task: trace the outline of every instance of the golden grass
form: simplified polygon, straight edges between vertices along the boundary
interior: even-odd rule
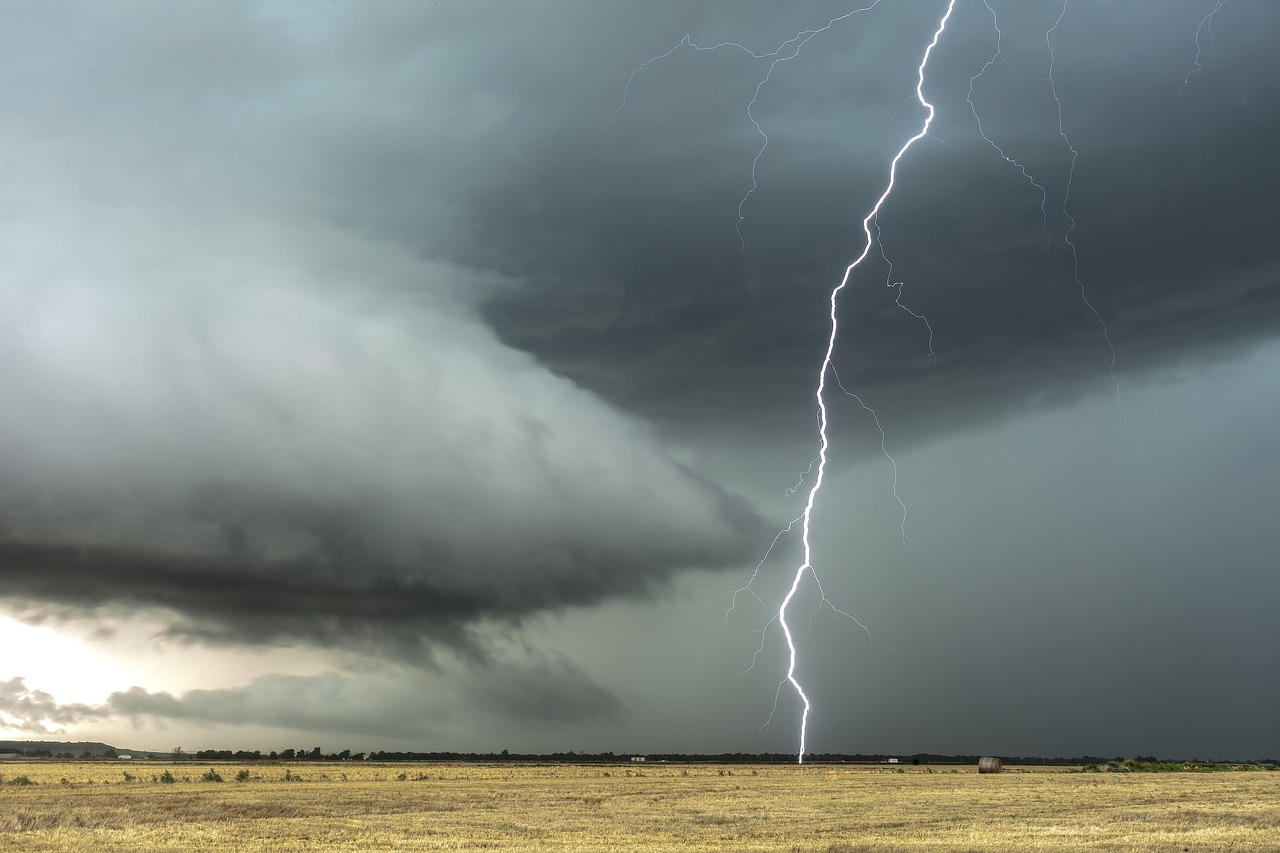
[[[1094,850],[1127,851],[1280,851],[1280,771],[1158,774],[1087,774],[1038,769],[980,777],[975,769],[796,766],[575,766],[289,762],[247,764],[144,761],[3,763],[0,770],[7,781],[24,774],[36,785],[0,785],[0,848],[28,851],[217,850],[557,850],[757,851],[814,852]],[[199,781],[211,767],[227,781],[220,783]],[[171,784],[151,781],[167,770],[178,780]],[[247,767],[252,779],[236,783],[236,773]]]

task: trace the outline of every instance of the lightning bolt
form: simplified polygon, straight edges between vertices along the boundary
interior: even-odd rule
[[[761,639],[748,667],[738,677],[754,669],[773,623],[778,623],[788,651],[785,677],[778,682],[773,708],[762,729],[774,719],[784,688],[791,687],[801,704],[797,762],[802,764],[807,753],[810,716],[817,714],[797,675],[799,645],[788,617],[791,606],[805,581],[816,587],[821,600],[808,617],[811,631],[816,614],[825,607],[860,626],[874,645],[879,645],[860,620],[829,602],[814,564],[811,536],[813,511],[824,483],[830,446],[827,395],[831,382],[870,414],[881,436],[880,447],[893,468],[893,496],[902,511],[901,531],[904,545],[911,544],[906,532],[907,507],[898,494],[898,465],[887,449],[886,435],[876,411],[843,385],[832,361],[839,332],[838,301],[856,269],[866,261],[874,244],[888,267],[884,285],[896,290],[895,305],[924,324],[928,332],[928,363],[934,366],[933,330],[927,318],[902,303],[904,282],[893,280],[894,266],[883,247],[878,217],[895,188],[899,163],[913,144],[929,135],[936,109],[924,96],[926,69],[953,12],[957,0],[949,0],[918,65],[914,99],[927,113],[918,132],[903,143],[889,163],[887,184],[861,223],[865,240],[861,252],[848,264],[840,281],[829,293],[829,331],[816,387],[818,454],[784,495],[790,496],[809,483],[803,512],[780,530],[744,584],[734,591],[725,618],[726,626],[741,596],[749,595],[767,611],[767,607],[753,586],[781,539],[799,527],[803,557],[792,573],[789,588],[770,619],[756,630]],[[746,207],[758,187],[757,170],[770,141],[753,110],[778,65],[797,58],[809,42],[838,23],[877,6],[880,0],[831,19],[824,26],[799,32],[770,52],[758,53],[737,42],[727,41],[705,46],[695,43],[689,35],[665,52],[648,59],[633,70],[624,87],[620,105],[596,133],[608,128],[625,108],[633,81],[648,67],[686,46],[701,53],[729,48],[744,52],[756,60],[770,60],[747,105],[747,115],[761,140],[751,165],[751,184],[739,201],[735,228],[745,253],[747,245],[742,230]],[[1113,409],[1119,411],[1141,454],[1147,456],[1122,404],[1121,385],[1116,369],[1118,352],[1105,319],[1092,302],[1081,275],[1079,251],[1073,237],[1077,222],[1068,210],[1079,154],[1067,134],[1055,77],[1056,61],[1053,40],[1068,11],[1069,0],[1064,0],[1060,12],[1043,36],[1048,56],[1047,84],[1056,109],[1058,135],[1070,157],[1059,210],[1066,225],[1060,236],[1070,253],[1072,277],[1083,303],[1096,320],[1109,350],[1108,372],[1114,387],[1114,401],[1080,432],[1088,430]],[[974,99],[979,80],[998,62],[1011,68],[1003,53],[1004,35],[990,0],[982,0],[996,33],[995,51],[969,82],[967,100],[982,138],[1038,192],[1047,266],[1055,238],[1049,227],[1048,190],[1022,162],[1012,156],[988,135]],[[1213,8],[1200,22],[1195,34],[1196,57],[1177,95],[1179,102],[1193,75],[1202,69],[1202,35],[1212,51],[1214,17],[1230,0],[1216,0]],[[859,153],[894,119],[874,132]],[[894,118],[912,98],[908,97],[895,109]]]
[[[808,719],[812,706],[795,677],[797,645],[784,616],[806,572],[811,572],[821,600],[810,616],[810,621],[824,606],[863,629],[873,646],[880,646],[863,622],[830,602],[810,564],[809,532],[812,512],[821,484],[827,449],[825,394],[825,369],[830,368],[838,386],[870,414],[880,434],[880,448],[893,470],[892,493],[902,512],[900,526],[904,546],[911,542],[906,532],[907,508],[898,491],[898,466],[887,448],[887,437],[877,412],[839,382],[831,362],[836,335],[835,301],[854,270],[868,255],[871,243],[870,225],[892,190],[897,163],[913,143],[926,135],[933,118],[933,106],[922,98],[923,69],[955,4],[951,1],[919,67],[915,99],[927,108],[928,116],[919,135],[905,143],[890,164],[890,184],[862,224],[868,241],[860,257],[847,268],[843,282],[831,293],[833,326],[819,381],[819,416],[820,452],[785,493],[787,497],[799,490],[818,464],[820,470],[810,489],[804,513],[779,532],[744,584],[733,591],[725,616],[726,626],[742,595],[749,595],[763,607],[767,607],[754,590],[755,581],[781,538],[802,523],[806,562],[796,571],[792,586],[775,615],[757,630],[761,638],[749,665],[737,678],[753,670],[764,649],[768,630],[775,621],[781,625],[790,656],[786,678],[779,683],[772,710],[762,728],[767,727],[775,716],[783,687],[791,683],[804,703],[798,761],[803,762]],[[742,230],[746,207],[758,187],[758,168],[770,141],[753,110],[778,65],[796,58],[810,41],[839,23],[878,6],[880,0],[875,1],[835,17],[822,26],[800,31],[768,53],[756,52],[738,42],[724,41],[711,45],[698,45],[689,33],[665,52],[657,54],[634,68],[626,81],[618,107],[596,133],[606,130],[625,109],[633,82],[647,67],[671,56],[683,46],[702,53],[731,48],[758,60],[771,59],[762,77],[758,80],[745,113],[761,140],[751,164],[751,185],[739,200],[735,227],[742,249],[746,253],[746,239]],[[902,284],[897,284],[896,305],[924,323],[929,333],[929,363],[934,363],[933,331],[926,318],[902,304]],[[913,98],[908,97],[898,105],[893,117]],[[893,121],[892,117],[876,133]]]
[[[828,427],[829,419],[826,401],[827,376],[834,373],[832,359],[839,330],[837,308],[840,293],[845,289],[854,271],[868,256],[874,241],[871,226],[895,187],[897,165],[913,144],[927,135],[935,114],[934,106],[925,99],[923,91],[927,63],[943,32],[955,6],[955,0],[950,0],[917,69],[916,98],[926,111],[926,117],[919,131],[904,143],[890,162],[887,186],[862,222],[865,241],[862,251],[847,267],[839,284],[832,289],[829,298],[829,312],[830,324],[827,345],[819,371],[816,398],[818,413],[819,453],[814,477],[801,518],[801,533],[803,560],[795,570],[790,587],[781,602],[776,617],[785,639],[788,650],[788,665],[785,678],[780,684],[790,684],[802,703],[797,762],[802,764],[806,750],[809,716],[812,710],[812,703],[796,676],[797,648],[786,613],[807,574],[818,580],[813,565],[811,538],[812,512],[824,480],[829,444]]]

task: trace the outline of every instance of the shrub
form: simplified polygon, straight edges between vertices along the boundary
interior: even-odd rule
[[[224,781],[220,774],[215,769],[211,768],[201,776],[201,781],[208,782],[217,782],[219,783]]]
[[[38,784],[30,780],[26,774],[17,776],[12,779],[7,781],[5,784],[19,786]]]
[[[172,784],[176,782],[176,779],[169,770],[165,770],[158,778],[158,782],[166,784]]]
[[[246,768],[240,770],[236,775],[236,782],[246,782],[250,780],[250,770]]]

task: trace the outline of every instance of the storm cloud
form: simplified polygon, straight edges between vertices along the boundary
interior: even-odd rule
[[[760,524],[746,504],[672,459],[646,425],[498,340],[477,316],[477,305],[520,280],[437,259],[336,215],[333,206],[361,161],[348,146],[372,144],[374,115],[354,122],[345,110],[371,107],[360,91],[315,92],[317,66],[372,59],[357,33],[341,41],[306,31],[309,18],[285,22],[211,4],[176,13],[162,6],[133,9],[133,17],[51,6],[19,11],[33,44],[6,48],[7,78],[25,81],[6,95],[3,234],[0,447],[0,593],[14,601],[101,612],[138,606],[170,613],[174,632],[211,641],[377,646],[420,658],[432,641],[481,651],[470,627],[620,596],[649,596],[680,569],[735,564],[750,557]],[[457,120],[417,137],[439,158],[466,150],[469,131]],[[384,55],[360,73],[375,89],[395,74],[396,59]],[[461,226],[442,213],[430,230],[442,240]]]
[[[162,606],[190,618],[180,631],[241,641],[423,635],[460,644],[468,622],[505,619],[620,595],[646,595],[677,569],[720,565],[749,557],[756,521],[746,505],[673,461],[639,424],[501,344],[466,311],[440,306],[435,295],[469,284],[466,272],[319,235],[247,234],[205,226],[197,236],[147,222],[147,243],[132,244],[117,219],[95,234],[88,216],[81,232],[64,226],[46,245],[10,237],[1,248],[10,268],[3,340],[7,405],[1,418],[4,594],[88,606],[113,603]]]
[[[814,32],[851,7],[837,2],[0,3],[0,596],[7,611],[108,626],[160,619],[167,637],[214,647],[229,660],[246,649],[332,656],[335,672],[230,677],[211,690],[152,683],[75,707],[11,681],[11,717],[51,729],[80,719],[245,724],[485,743],[461,707],[502,731],[543,732],[573,720],[600,750],[633,733],[636,747],[791,749],[789,732],[758,733],[779,683],[780,638],[770,626],[795,537],[784,537],[755,577],[760,600],[732,592],[799,508],[792,486],[814,452],[814,393],[831,288],[862,245],[861,223],[896,150],[920,126],[915,76],[943,0],[886,0]],[[1241,732],[1215,740],[1190,702],[1166,726],[1161,748],[1182,743],[1249,754],[1276,700],[1253,681],[1276,645],[1258,602],[1274,600],[1275,340],[1280,332],[1280,258],[1274,250],[1279,8],[1266,0],[959,4],[935,52],[923,91],[938,110],[928,136],[902,160],[877,241],[837,304],[839,381],[879,416],[831,395],[831,466],[812,537],[823,589],[901,656],[869,662],[825,608],[813,621],[800,672],[813,681],[831,748],[973,751],[967,737],[1020,750],[1089,751],[1091,738],[1125,749],[1145,736],[1158,684],[1219,676],[1220,691],[1250,698]],[[1113,721],[1087,720],[1073,709],[1003,722],[998,684],[1072,698],[1123,692],[1135,670],[1151,673],[1147,695],[1113,702]],[[949,696],[990,685],[943,722],[920,710],[944,684]],[[746,698],[713,693],[760,650]],[[414,696],[432,696],[430,724],[414,718]],[[811,34],[798,55],[761,56]],[[353,650],[377,671],[346,671]]]

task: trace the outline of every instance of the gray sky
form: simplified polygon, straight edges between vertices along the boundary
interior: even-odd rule
[[[800,558],[795,533],[768,544],[802,510],[817,445],[814,392],[827,331],[827,295],[864,244],[860,223],[885,186],[889,160],[924,119],[914,95],[916,68],[946,3],[886,0],[866,11],[830,3],[0,3],[0,260],[0,391],[0,626],[24,652],[0,676],[0,732],[108,739],[136,746],[368,748],[752,752],[796,749],[798,714],[773,613]],[[1273,242],[1280,8],[1259,0],[1187,2],[958,3],[925,75],[935,123],[899,163],[896,188],[877,219],[880,239],[839,300],[834,376],[865,405],[831,388],[831,465],[813,517],[814,568],[791,610],[803,642],[799,674],[815,702],[812,751],[1280,756],[1273,725],[1278,485],[1272,445],[1280,419],[1280,263]],[[87,655],[103,662],[94,679],[77,679]]]

